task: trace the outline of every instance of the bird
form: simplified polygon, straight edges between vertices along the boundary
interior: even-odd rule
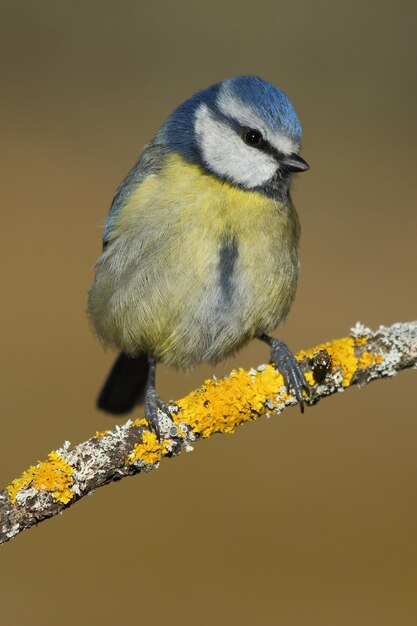
[[[161,362],[187,372],[200,363],[217,364],[255,338],[269,345],[271,360],[281,373],[288,390],[292,388],[303,412],[303,390],[308,395],[309,387],[299,364],[286,344],[269,334],[285,319],[294,300],[299,270],[298,249],[301,225],[290,192],[293,174],[308,170],[310,165],[300,156],[301,126],[291,101],[282,90],[258,76],[242,75],[226,79],[198,92],[174,109],[144,149],[138,160],[117,189],[104,228],[102,253],[95,266],[95,276],[88,298],[87,311],[95,333],[102,342],[121,351],[98,397],[97,408],[116,415],[127,413],[138,403],[144,402],[144,413],[150,429],[160,437],[160,411],[169,417],[169,407],[156,390],[156,365]]]

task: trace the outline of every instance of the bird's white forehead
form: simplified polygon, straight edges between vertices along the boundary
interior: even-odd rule
[[[240,124],[240,125],[259,130],[272,146],[284,154],[290,154],[299,150],[299,145],[283,134],[269,128],[266,124],[253,108],[238,98],[231,92],[226,82],[221,88],[217,97],[217,105],[219,109],[224,115],[232,118]]]

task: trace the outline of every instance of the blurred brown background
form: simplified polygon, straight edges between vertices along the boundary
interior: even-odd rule
[[[295,350],[346,334],[357,319],[372,327],[417,318],[415,124],[416,82],[415,2],[393,1],[208,2],[50,2],[37,2],[1,2],[0,32],[2,68],[1,169],[1,368],[2,428],[0,459],[2,486],[67,439],[76,444],[115,422],[94,409],[94,399],[113,358],[91,334],[84,311],[94,263],[101,250],[101,229],[115,188],[171,109],[198,89],[238,73],[256,73],[284,88],[294,102],[304,129],[303,153],[312,170],[295,181],[294,196],[303,227],[301,250],[302,271],[296,303],[280,335]],[[417,623],[416,372],[407,372],[396,378],[330,398],[301,415],[297,410],[241,428],[233,437],[223,436],[199,444],[194,453],[164,464],[157,472],[109,486],[54,519],[23,534],[2,548],[0,560],[2,623],[9,626],[32,624],[181,624],[342,625],[413,625]],[[212,372],[202,367],[190,377],[160,368],[159,385],[164,397],[179,398]],[[265,347],[255,342],[215,373],[266,361]]]

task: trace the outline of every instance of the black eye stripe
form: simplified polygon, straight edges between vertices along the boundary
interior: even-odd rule
[[[276,160],[280,160],[284,155],[276,148],[269,143],[263,136],[261,132],[255,129],[244,128],[242,134],[242,139],[246,144],[274,157]],[[248,141],[248,135],[252,133],[256,133],[256,138],[255,142]]]
[[[277,161],[278,160],[283,157],[283,154],[276,148],[269,143],[263,136],[261,132],[256,129],[249,128],[245,128],[241,129],[241,136],[243,140],[246,144],[274,157]],[[250,141],[252,137],[255,141]]]
[[[252,145],[251,147],[253,147],[274,157],[277,161],[283,158],[284,154],[270,144],[262,135],[257,129],[252,129],[248,127],[242,127],[237,120],[225,114],[218,110],[211,110],[214,119],[224,122],[227,125],[233,128],[235,131],[242,139],[244,141],[244,133],[251,130],[255,130],[261,134],[262,138],[260,144],[256,146]]]

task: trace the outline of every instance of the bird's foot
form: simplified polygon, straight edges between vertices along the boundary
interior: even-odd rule
[[[146,395],[144,407],[145,419],[147,420],[150,430],[155,433],[155,434],[160,442],[162,438],[161,430],[169,436],[174,436],[179,433],[177,427],[173,421],[171,415],[168,405],[165,402],[154,389],[149,389]],[[162,422],[167,420],[171,421],[171,425],[167,424],[163,424],[163,428],[161,428]],[[159,412],[163,412],[163,416],[161,417]]]
[[[283,376],[287,391],[288,393],[292,386],[302,414],[304,411],[304,405],[302,393],[304,389],[308,396],[310,395],[310,388],[306,380],[303,372],[299,363],[285,343],[277,339],[270,337],[268,342],[271,349],[271,359],[275,364],[276,368]]]

